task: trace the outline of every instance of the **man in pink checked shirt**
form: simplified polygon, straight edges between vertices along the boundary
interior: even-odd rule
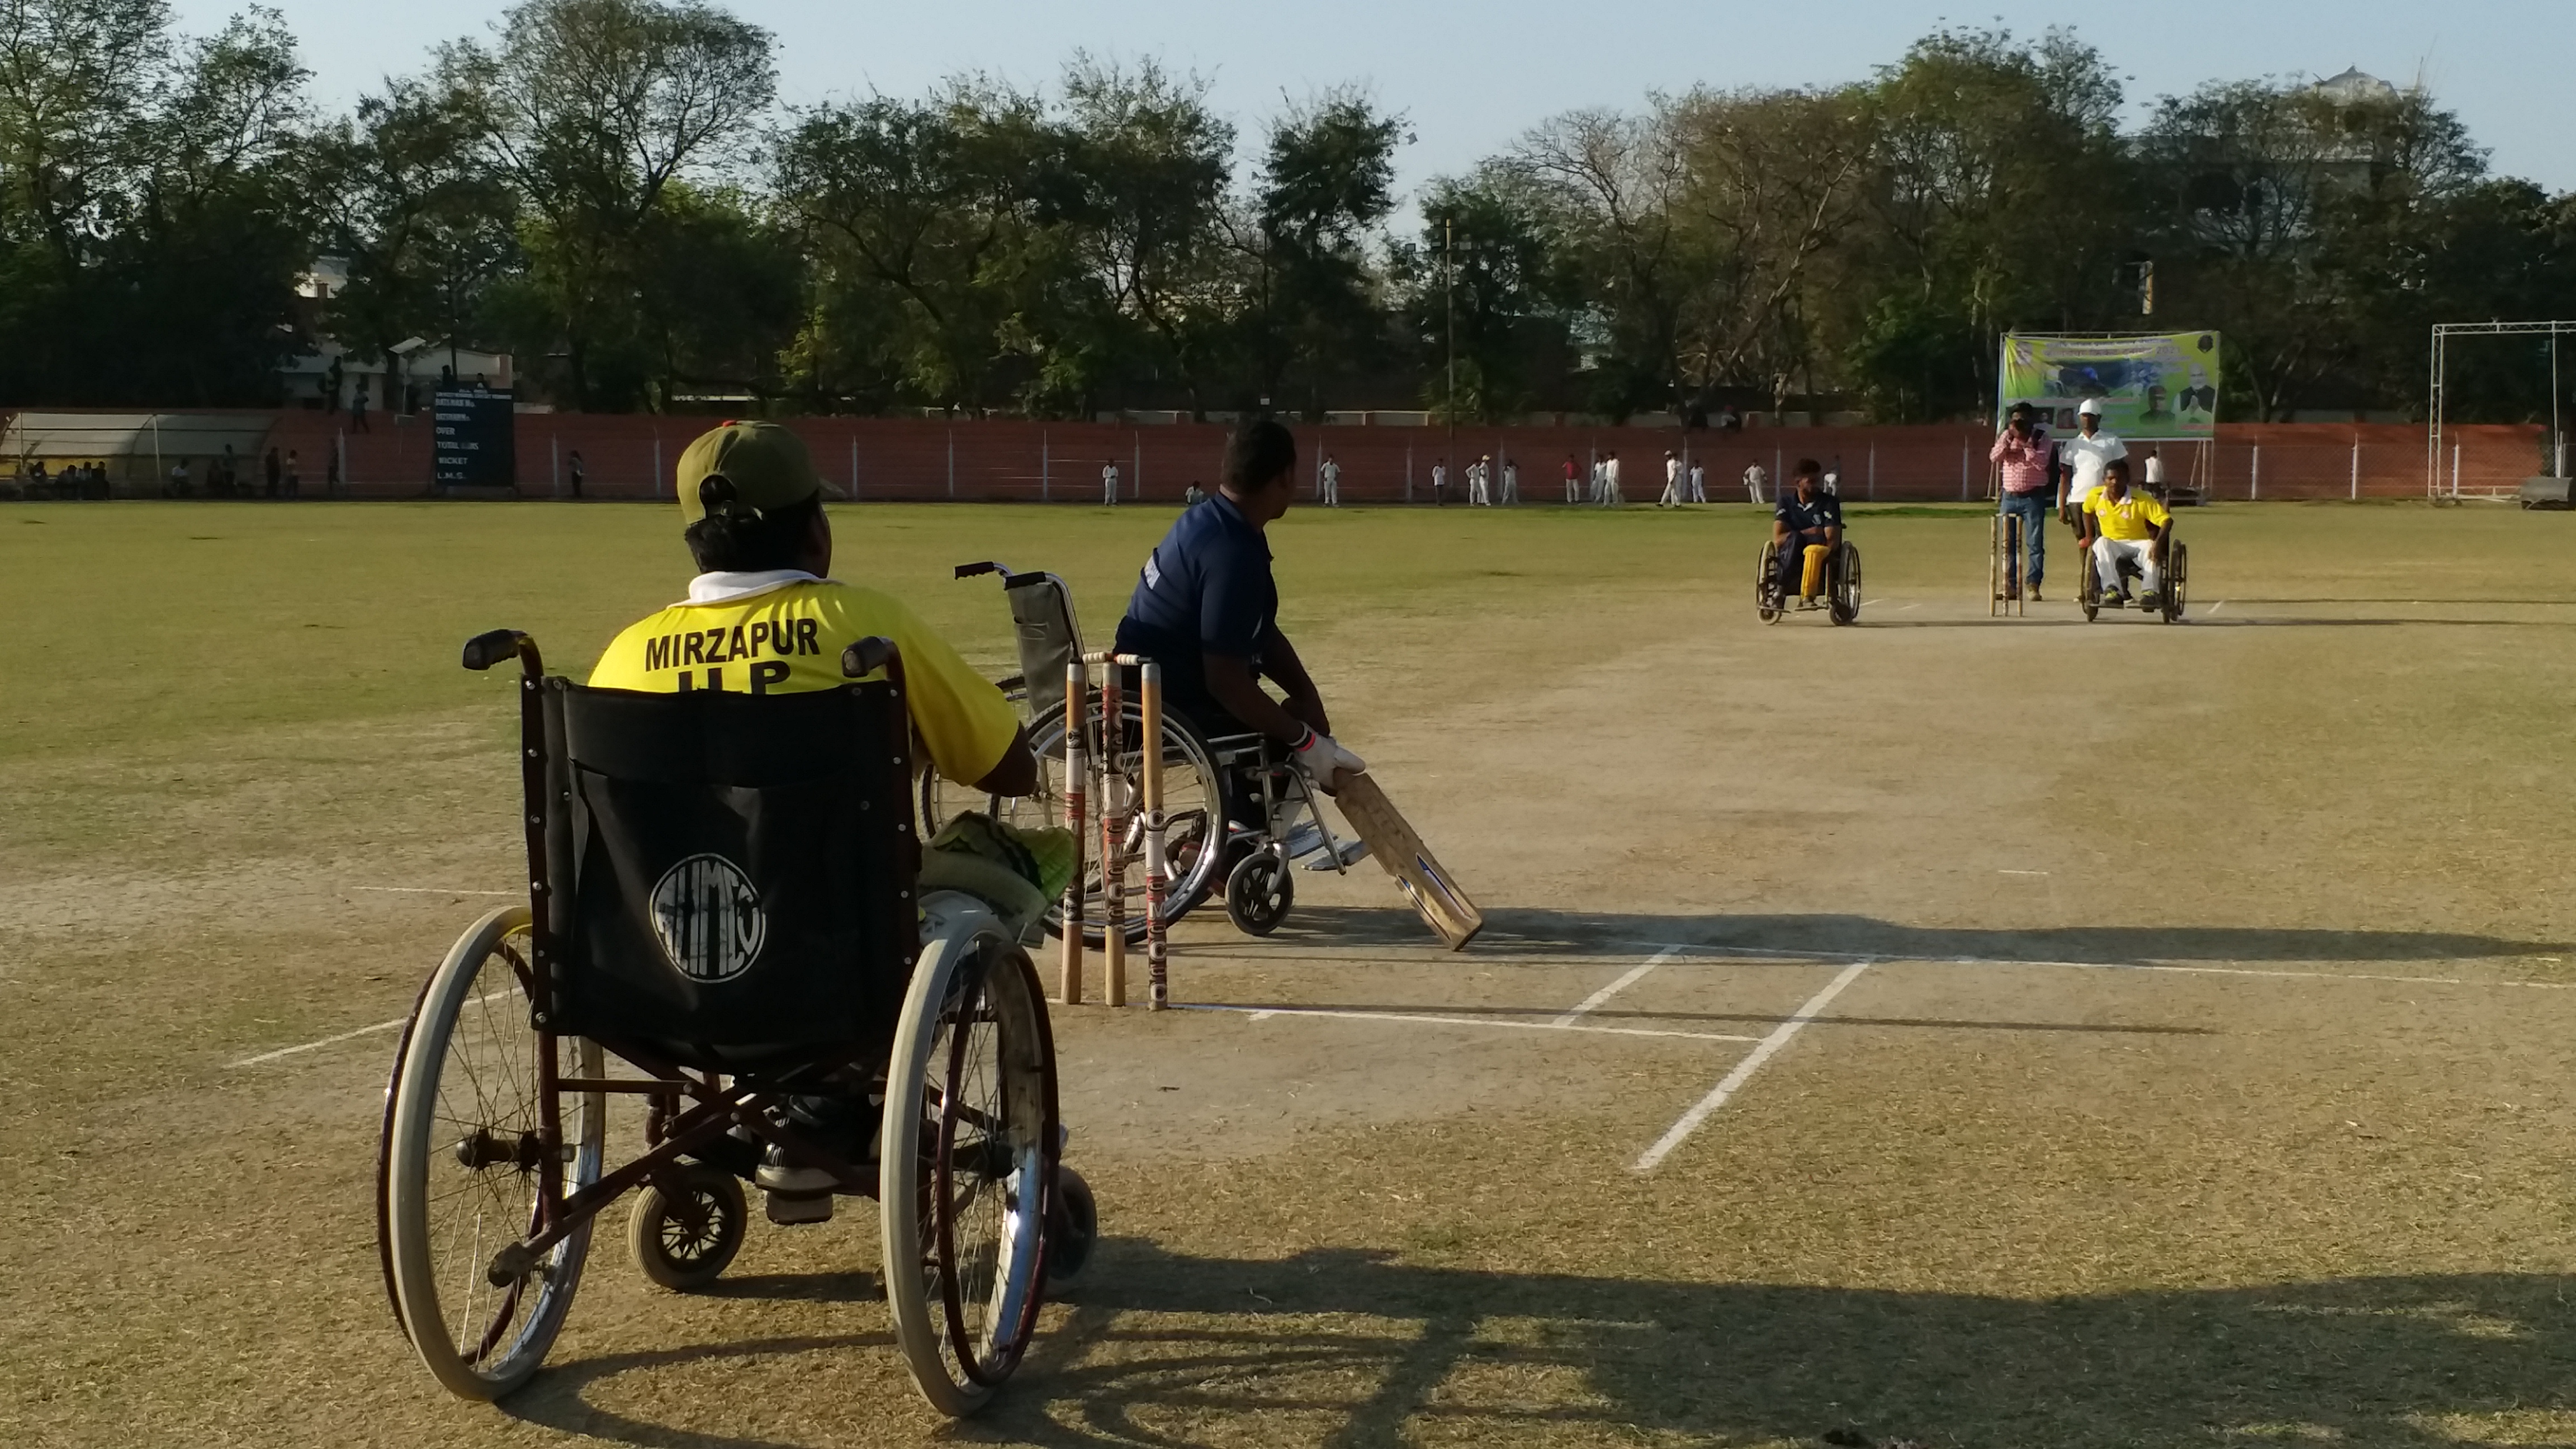
[[[2025,581],[2030,600],[2039,600],[2043,574],[2046,522],[2054,504],[2054,468],[2056,451],[2044,428],[2037,426],[2029,403],[2015,403],[1989,457],[2001,465],[2001,514],[2017,519],[2021,548],[2027,552],[2027,571],[2021,571],[2018,558],[2006,561],[2014,581]],[[2024,583],[2016,582],[2007,587],[2017,592]]]

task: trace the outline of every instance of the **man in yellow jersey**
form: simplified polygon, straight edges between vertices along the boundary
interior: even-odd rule
[[[2121,560],[2133,561],[2141,576],[2139,607],[2157,609],[2161,567],[2172,519],[2164,504],[2150,495],[2129,491],[2129,462],[2123,457],[2107,463],[2101,484],[2082,501],[2082,519],[2104,607],[2119,607],[2129,602],[2117,568]]]
[[[879,592],[830,579],[832,536],[815,471],[803,442],[785,428],[763,422],[727,422],[696,439],[679,459],[676,477],[687,543],[699,569],[684,599],[624,629],[592,669],[591,687],[655,692],[714,690],[762,694],[816,691],[844,685],[840,659],[846,646],[870,635],[890,638],[900,649],[909,715],[931,766],[949,778],[993,794],[1026,795],[1037,788],[1037,769],[1016,709],[901,603]],[[788,1100],[786,1118],[856,1158],[866,1158],[876,1118],[869,1081],[849,1080]],[[771,1146],[753,1174],[775,1223],[828,1220],[834,1177]]]
[[[708,689],[756,694],[825,690],[845,684],[840,661],[845,646],[869,636],[889,637],[901,650],[909,712],[931,765],[948,778],[992,794],[1023,795],[1036,788],[1037,769],[1016,709],[901,603],[879,592],[829,579],[833,542],[816,472],[803,442],[784,427],[762,422],[727,422],[696,439],[679,458],[676,480],[687,541],[699,569],[683,600],[629,626],[611,643],[589,677],[591,687],[660,692]]]

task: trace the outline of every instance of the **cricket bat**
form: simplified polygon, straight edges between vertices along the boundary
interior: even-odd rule
[[[1483,927],[1484,918],[1372,778],[1365,773],[1343,773],[1338,780],[1336,800],[1345,819],[1410,900],[1424,921],[1456,951],[1468,944]]]

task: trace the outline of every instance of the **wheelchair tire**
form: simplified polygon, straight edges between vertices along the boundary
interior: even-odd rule
[[[1033,1336],[1042,1300],[1060,1154],[1053,1045],[1042,990],[1025,951],[990,934],[934,940],[916,963],[896,1030],[881,1139],[879,1198],[887,1299],[898,1345],[925,1400],[943,1413],[962,1417],[982,1407],[1015,1369]]]
[[[1862,604],[1862,577],[1860,559],[1856,548],[1846,541],[1838,548],[1835,558],[1835,576],[1829,588],[1828,605],[1832,623],[1838,627],[1856,622]]]
[[[2086,623],[2096,621],[2100,606],[2100,588],[2091,557],[2088,553],[2078,560],[2082,581],[2079,586],[2078,602]]]
[[[1163,919],[1167,926],[1206,901],[1218,885],[1225,851],[1214,842],[1214,828],[1224,813],[1216,766],[1206,746],[1180,721],[1168,715],[1164,720],[1166,851],[1176,873],[1165,892]],[[1062,723],[1060,718],[1033,727],[1031,744],[1039,763],[1039,794],[1019,799],[986,796],[936,779],[935,771],[924,776],[923,791],[925,842],[958,808],[989,808],[1002,822],[1023,828],[1066,825]],[[1104,896],[1099,857],[1099,801],[1093,791],[1083,840],[1086,945],[1099,948],[1106,940]],[[1131,812],[1126,834],[1138,860],[1129,870],[1125,937],[1130,944],[1142,942],[1147,934],[1141,817]],[[1130,698],[1122,710],[1133,730],[1142,733],[1142,707]],[[1050,935],[1062,936],[1061,902],[1050,908],[1044,923]]]
[[[1069,1282],[1082,1273],[1097,1239],[1097,1202],[1086,1180],[1072,1168],[1058,1166],[1056,1203],[1049,1219],[1049,1244],[1047,1258],[1047,1278],[1050,1284]]]
[[[1263,848],[1241,859],[1228,876],[1225,906],[1229,920],[1243,933],[1261,938],[1273,933],[1288,915],[1294,903],[1294,878],[1286,862],[1275,848]]]
[[[403,1326],[425,1366],[458,1397],[489,1401],[518,1388],[536,1371],[564,1321],[586,1261],[593,1220],[576,1225],[528,1274],[505,1286],[491,1284],[485,1273],[494,1249],[531,1230],[540,1208],[534,1173],[525,1167],[541,1124],[535,1080],[538,1045],[522,980],[529,968],[527,907],[496,908],[458,939],[430,981],[405,1035],[384,1144],[384,1249]],[[564,1187],[568,1194],[599,1180],[604,1136],[605,1101],[596,1093],[563,1099]],[[560,1070],[568,1075],[600,1076],[602,1055],[596,1042],[556,1038]]]
[[[2170,558],[2164,572],[2163,591],[2159,601],[2162,621],[2169,624],[2180,620],[2186,605],[2186,592],[2188,573],[2188,553],[2185,544],[2176,539],[2170,543]]]
[[[629,1250],[638,1268],[651,1283],[672,1292],[691,1292],[710,1286],[732,1262],[743,1242],[748,1220],[747,1198],[739,1177],[706,1164],[689,1164],[677,1172],[678,1197],[666,1196],[661,1183],[649,1182],[639,1193],[629,1218]]]

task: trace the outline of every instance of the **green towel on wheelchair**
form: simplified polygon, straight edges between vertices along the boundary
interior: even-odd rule
[[[969,811],[954,817],[933,839],[924,855],[920,883],[924,889],[958,889],[982,898],[1014,917],[1034,920],[1070,884],[1075,864],[1075,842],[1071,831],[1059,827],[1021,828],[997,821],[987,814]]]

